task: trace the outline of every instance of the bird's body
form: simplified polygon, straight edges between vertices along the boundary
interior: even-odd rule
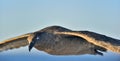
[[[34,47],[39,50],[44,51],[50,54],[55,55],[72,55],[87,54],[97,54],[102,55],[102,53],[100,52],[98,52],[98,50],[101,51],[106,51],[107,49],[102,46],[102,47],[98,45],[96,45],[93,43],[88,42],[86,39],[78,36],[69,35],[65,34],[55,34],[55,32],[72,32],[72,30],[67,29],[63,27],[57,26],[52,26],[45,28],[36,32],[31,33],[27,36],[24,37],[14,39],[11,41],[6,42],[4,43],[0,43],[0,51],[3,51],[9,49],[16,48],[15,42],[16,43],[20,41],[21,41],[22,38],[24,39],[23,41],[25,42],[26,39],[26,41],[28,40],[25,45],[29,44],[29,50],[33,49],[31,48]],[[94,34],[94,33],[87,31],[77,31],[75,32],[80,32],[84,34],[84,33],[88,32],[89,33]],[[98,34],[97,38],[99,38],[99,35],[102,36],[104,36],[104,38],[109,39],[110,39],[110,37],[106,37],[106,36]],[[10,47],[12,44],[12,46],[15,45],[14,47]],[[22,46],[23,45],[18,45],[18,47]],[[9,47],[5,47],[7,46],[9,45]],[[117,39],[112,39],[115,40]],[[115,41],[118,42],[120,41]],[[20,42],[20,44],[21,43],[23,42]],[[27,37],[27,40],[26,38]]]
[[[107,50],[101,47],[99,47],[88,42],[84,39],[79,37],[68,35],[64,35],[54,34],[54,32],[60,32],[67,31],[65,32],[73,31],[59,26],[51,26],[53,27],[48,27],[39,31],[35,32],[36,36],[36,40],[38,37],[39,41],[36,41],[35,48],[39,50],[42,50],[50,54],[55,55],[72,55],[87,54],[99,54],[101,53],[96,50],[106,51]]]

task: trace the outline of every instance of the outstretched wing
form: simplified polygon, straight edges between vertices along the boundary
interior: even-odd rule
[[[107,37],[107,36],[96,33],[88,31],[71,31],[69,32],[55,32],[55,34],[63,34],[76,36],[81,37],[87,41],[91,43],[104,48],[108,50],[110,50],[114,52],[120,53],[120,40],[109,37]]]
[[[27,37],[31,34],[27,33],[29,34],[26,34],[12,38],[9,39],[2,42],[0,42],[0,52],[3,51],[11,49],[18,48],[22,46],[25,46],[29,44],[27,40]]]

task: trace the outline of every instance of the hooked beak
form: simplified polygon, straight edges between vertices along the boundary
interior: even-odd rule
[[[36,40],[33,40],[29,45],[29,53],[31,50],[35,44]]]

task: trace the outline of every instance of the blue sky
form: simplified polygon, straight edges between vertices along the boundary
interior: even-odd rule
[[[88,30],[96,32],[110,36],[116,38],[120,39],[120,27],[119,29],[120,23],[120,0],[83,0],[0,0],[0,29],[1,27],[0,34],[0,41],[4,40],[8,38],[16,36],[27,33],[36,31],[48,26],[57,25],[59,25],[70,29],[77,30]],[[26,50],[27,46],[26,48],[21,48],[17,50],[17,51],[21,52],[28,51]],[[15,53],[16,51],[16,50],[14,51]]]

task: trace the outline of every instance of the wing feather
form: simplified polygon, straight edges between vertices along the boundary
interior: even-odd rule
[[[63,34],[76,36],[81,37],[87,41],[91,43],[104,48],[108,50],[110,50],[117,53],[120,53],[120,40],[116,39],[103,35],[96,33],[88,31],[72,31],[68,32],[55,32],[55,34]]]
[[[29,33],[27,34],[26,34],[15,37],[5,40],[2,42],[0,42],[0,52],[3,51],[11,49],[18,48],[22,46],[25,46],[29,44],[27,40],[28,36],[30,36],[30,33]]]

